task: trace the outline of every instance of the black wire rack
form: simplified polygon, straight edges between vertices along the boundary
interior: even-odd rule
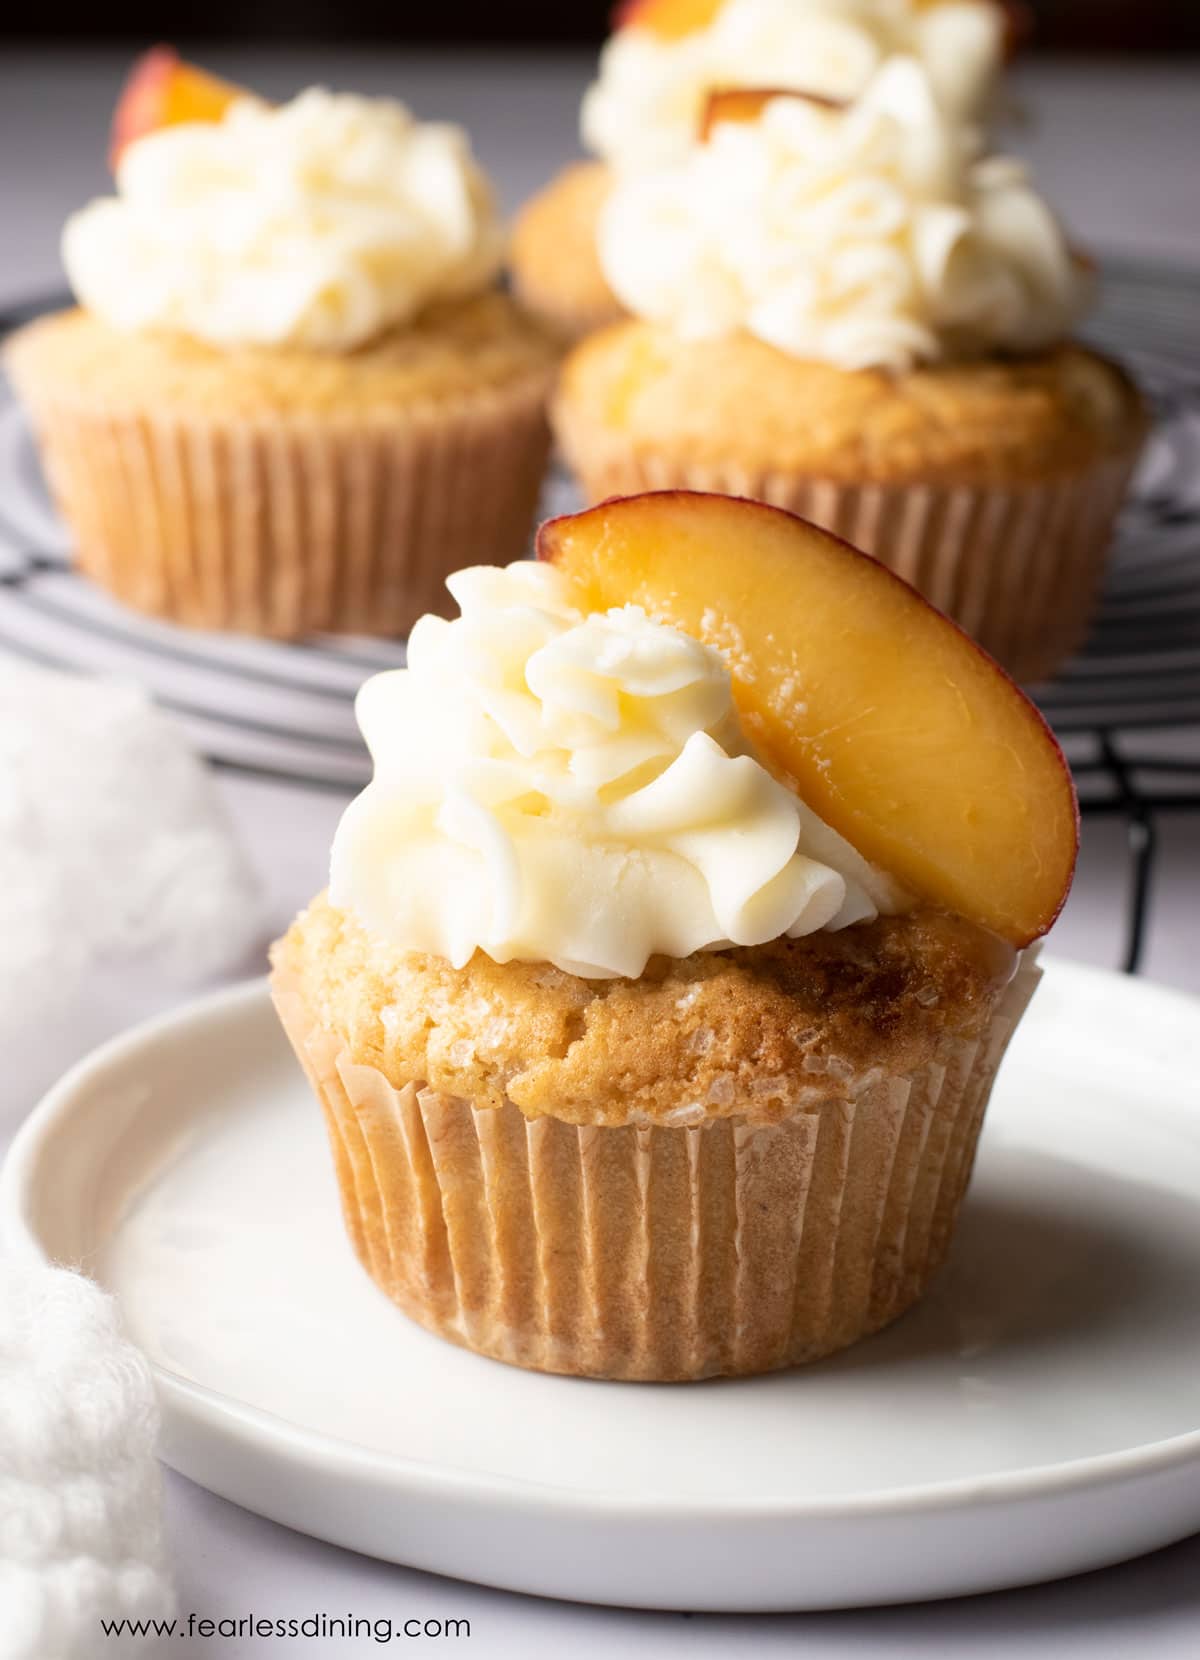
[[[1124,967],[1136,973],[1143,959],[1152,913],[1161,820],[1167,815],[1200,812],[1200,273],[1127,261],[1105,261],[1102,299],[1088,337],[1129,364],[1156,409],[1156,430],[1119,529],[1103,601],[1088,645],[1053,682],[1030,689],[1062,743],[1075,775],[1083,816],[1117,818],[1124,824],[1128,848]],[[320,640],[291,645],[188,633],[125,611],[72,572],[64,532],[48,505],[29,432],[11,394],[0,383],[0,652],[69,669],[127,673],[143,683],[178,717],[215,766],[303,786],[351,792],[365,782],[368,764],[352,718],[352,696],[364,675],[402,662],[402,646],[391,642]],[[67,300],[53,295],[0,312],[0,335]],[[571,481],[561,472],[547,480],[546,512],[570,510]]]

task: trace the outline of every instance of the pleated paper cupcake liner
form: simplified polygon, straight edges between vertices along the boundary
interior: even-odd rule
[[[764,1372],[825,1356],[888,1324],[919,1299],[946,1252],[971,1171],[983,1115],[1004,1050],[1040,975],[1028,952],[980,1039],[947,1038],[928,1064],[907,1075],[868,1072],[850,1099],[815,1088],[803,1111],[776,1123],[739,1113],[690,1126],[581,1126],[548,1117],[526,1118],[513,1103],[484,1109],[413,1082],[397,1088],[377,1069],[351,1061],[339,1036],[321,1026],[289,975],[276,972],[272,986],[282,1022],[324,1109],[350,1240],[370,1276],[409,1316],[434,1333],[492,1358],[540,1371],[657,1382]]]
[[[1048,678],[1084,644],[1098,606],[1113,529],[1141,451],[1142,436],[1128,449],[1071,475],[1006,488],[1002,485],[849,483],[732,465],[683,464],[667,456],[639,451],[613,434],[597,432],[560,402],[554,417],[561,448],[590,501],[651,490],[684,489],[745,496],[787,509],[880,559],[960,625],[1017,679],[1029,683]]]
[[[489,391],[457,403],[397,411],[388,419],[284,417],[252,420],[102,407],[28,383],[21,388],[32,412],[52,493],[73,532],[77,566],[124,602],[146,612],[190,625],[288,638],[318,631],[400,636],[427,610],[445,610],[445,576],[468,564],[509,562],[526,551],[550,441],[544,411],[548,375],[538,372],[501,391]]]

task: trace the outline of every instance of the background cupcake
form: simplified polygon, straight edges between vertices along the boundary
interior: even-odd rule
[[[466,560],[517,556],[530,530],[547,444],[544,411],[552,354],[541,333],[495,285],[503,240],[488,188],[459,129],[417,122],[400,104],[312,90],[277,108],[228,90],[158,52],[126,90],[115,131],[118,194],[76,213],[64,231],[64,261],[82,309],[37,321],[14,338],[7,359],[38,431],[50,484],[73,533],[79,565],[129,604],[185,623],[289,637],[318,629],[396,634],[440,600],[442,577]]]
[[[599,249],[611,283],[637,317],[580,345],[566,363],[555,419],[561,446],[591,499],[674,484],[746,494],[790,508],[877,555],[969,630],[1018,677],[1042,678],[1081,644],[1097,597],[1107,542],[1147,427],[1141,399],[1120,370],[1067,338],[1089,301],[1090,278],[1018,163],[984,153],[977,130],[948,114],[916,59],[892,59],[852,104],[770,92],[714,95],[704,140],[679,163],[622,180],[602,214]]]
[[[854,98],[888,57],[912,54],[927,66],[936,94],[956,117],[976,119],[986,104],[1002,59],[1007,30],[1005,9],[994,0],[661,0],[635,0],[614,13],[614,33],[601,54],[598,77],[585,94],[581,112],[581,140],[595,160],[570,166],[526,206],[516,222],[510,258],[517,292],[528,306],[565,337],[574,338],[624,314],[624,302],[613,290],[595,245],[600,212],[617,178],[682,159],[698,138],[709,94],[716,89],[755,87],[794,88],[834,98]]]
[[[451,581],[461,619],[424,619],[411,635],[408,668],[366,682],[358,713],[375,762],[375,780],[345,813],[334,842],[330,884],[272,952],[279,1014],[325,1112],[350,1239],[369,1274],[411,1316],[439,1335],[508,1363],[579,1375],[661,1380],[764,1371],[823,1356],[890,1322],[921,1295],[948,1248],[996,1068],[1038,976],[1025,946],[1052,921],[1069,883],[1076,842],[1074,793],[1062,757],[1034,711],[971,643],[880,567],[800,522],[753,503],[667,494],[617,502],[543,529],[543,564],[465,571]],[[761,611],[744,580],[756,553],[784,580]],[[945,812],[928,765],[933,735],[952,803]],[[859,717],[826,725],[827,698],[842,699]],[[906,649],[881,655],[874,642],[897,625]],[[730,671],[714,641],[738,641]]]

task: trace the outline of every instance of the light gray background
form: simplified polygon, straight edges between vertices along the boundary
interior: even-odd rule
[[[744,1618],[624,1613],[559,1605],[470,1587],[355,1558],[263,1522],[171,1475],[167,1499],[183,1607],[207,1615],[303,1616],[308,1613],[470,1618],[472,1638],[445,1645],[475,1656],[726,1656],[746,1649],[824,1659],[910,1656],[928,1660],[1007,1660],[1084,1655],[1090,1660],[1194,1660],[1200,1652],[1200,1539],[1131,1565],[1050,1587],[919,1608],[833,1615]],[[1098,250],[1151,255],[1200,267],[1200,74],[1188,64],[1116,65],[1073,61],[1030,66],[1013,76],[1017,107],[1007,133],[1010,146],[1028,156],[1080,241]],[[514,206],[575,151],[575,111],[591,65],[586,56],[422,54],[397,51],[209,51],[205,65],[278,96],[313,82],[402,96],[423,115],[467,123],[508,207]],[[103,139],[126,54],[8,51],[0,64],[0,305],[61,285],[56,240],[67,212],[107,186]],[[341,801],[259,782],[221,778],[231,813],[260,864],[279,926],[323,883],[326,852]],[[1147,974],[1200,993],[1200,820],[1179,816],[1166,820]],[[1053,952],[1093,963],[1116,964],[1126,872],[1119,824],[1089,821],[1075,892],[1050,944]],[[310,1642],[179,1639],[162,1647],[179,1660],[303,1651],[337,1657],[382,1652],[370,1640]]]

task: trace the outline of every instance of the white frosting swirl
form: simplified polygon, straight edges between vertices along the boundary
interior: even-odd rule
[[[499,268],[503,237],[486,182],[473,160],[465,134],[454,126],[420,123],[399,103],[310,90],[279,108],[239,99],[220,122],[170,125],[128,145],[119,163],[116,197],[95,201],[68,220],[63,239],[64,263],[80,303],[118,330],[176,330],[222,347],[256,345],[347,350],[412,317],[432,300],[480,290]]]
[[[598,235],[601,260],[611,287],[630,311],[690,338],[713,337],[743,329],[799,358],[824,361],[845,369],[906,369],[921,362],[1043,348],[1063,338],[1088,301],[1088,283],[1072,257],[1060,226],[1015,160],[981,156],[977,139],[943,114],[917,61],[897,58],[884,67],[856,103],[835,109],[796,96],[772,99],[754,122],[723,122],[683,162],[620,181],[605,206]]]
[[[857,97],[884,62],[896,54],[916,56],[924,65],[943,108],[957,117],[977,118],[998,74],[1003,56],[1004,17],[992,0],[942,0],[922,5],[916,0],[726,0],[710,26],[677,39],[661,39],[634,19],[611,38],[601,56],[599,77],[584,96],[581,119],[584,144],[613,167],[634,171],[684,157],[696,138],[708,93],[715,88],[740,87],[794,88],[844,100]]]
[[[733,707],[728,673],[716,652],[631,606],[586,616],[572,607],[564,576],[551,566],[525,563],[460,571],[448,584],[463,614],[453,622],[426,615],[411,632],[407,669],[375,676],[360,691],[356,711],[375,764],[374,780],[346,811],[333,842],[330,897],[402,949],[436,954],[461,967],[477,949],[497,960],[549,961],[568,972],[593,977],[638,976],[655,952],[681,958],[704,947],[753,944],[850,924],[897,906],[898,890],[766,771],[749,748]]]

